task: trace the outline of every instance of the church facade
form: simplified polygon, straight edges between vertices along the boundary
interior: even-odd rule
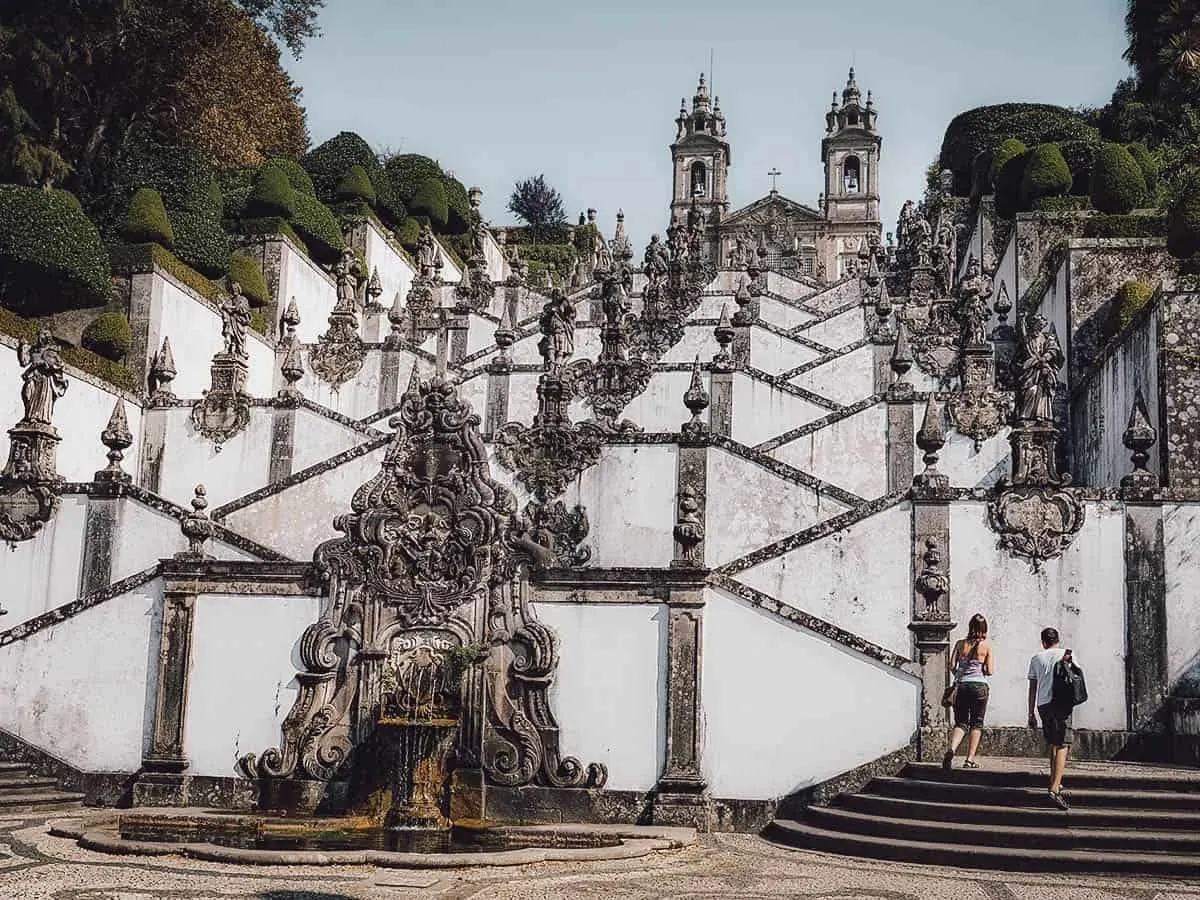
[[[728,176],[733,157],[719,98],[710,98],[708,85],[701,74],[690,112],[682,99],[675,138],[670,147],[673,167],[672,222],[680,222],[693,206],[703,212],[710,254],[720,266],[742,267],[758,248],[765,248],[767,269],[820,282],[832,282],[857,271],[860,244],[877,242],[881,231],[879,165],[882,139],[877,130],[877,112],[869,90],[864,101],[852,68],[840,98],[835,90],[820,151],[825,174],[825,189],[814,207],[789,199],[773,188],[769,194],[731,213],[728,197]]]

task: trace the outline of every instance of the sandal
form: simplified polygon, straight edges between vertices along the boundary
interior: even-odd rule
[[[978,769],[980,768],[979,764],[972,760],[968,760],[963,763],[963,768],[970,769]]]

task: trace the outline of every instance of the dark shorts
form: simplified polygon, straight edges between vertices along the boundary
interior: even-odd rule
[[[1073,732],[1071,711],[1062,709],[1051,704],[1047,704],[1038,707],[1044,738],[1051,746],[1069,746],[1073,741]]]
[[[954,708],[954,726],[971,729],[983,727],[989,693],[989,685],[981,682],[964,682],[958,684]]]

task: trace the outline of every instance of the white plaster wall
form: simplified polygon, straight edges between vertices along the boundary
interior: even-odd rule
[[[792,483],[753,463],[718,448],[712,448],[708,453],[705,559],[706,566],[714,567],[740,557],[758,548],[786,537],[845,511],[847,507],[804,486]]]
[[[659,371],[652,375],[646,389],[626,407],[623,418],[628,418],[648,432],[678,432],[683,422],[690,421],[690,413],[683,404],[683,397],[689,386],[691,378],[691,371]],[[710,391],[710,381],[707,373],[702,373],[705,389]],[[737,412],[735,404],[734,420],[736,433]]]
[[[499,244],[492,233],[488,230],[485,245],[485,256],[488,275],[493,282],[502,282],[509,276],[510,270],[504,250]]]
[[[1190,680],[1200,676],[1195,667],[1200,664],[1200,605],[1197,601],[1197,586],[1200,582],[1200,504],[1168,504],[1163,506],[1163,530],[1165,550],[1168,669],[1171,685],[1175,683],[1187,673]]]
[[[72,367],[67,367],[68,390],[55,404],[54,421],[61,438],[56,451],[57,471],[68,481],[78,482],[91,481],[95,472],[107,466],[106,449],[100,442],[100,436],[112,414],[118,395],[114,389],[107,389]],[[6,335],[0,335],[0,427],[4,432],[22,418],[24,410],[20,394],[22,368],[19,364],[15,349],[16,341]],[[137,404],[125,400],[124,405],[128,425],[136,443],[125,453],[124,467],[127,472],[136,472],[138,449],[136,440],[141,428],[142,410]],[[0,450],[7,461],[9,442],[6,436],[0,439]]]
[[[864,337],[865,333],[864,313],[862,307],[855,307],[806,329],[801,333],[809,339],[834,349],[839,349]]]
[[[604,447],[599,463],[583,471],[576,482],[563,495],[568,507],[578,504],[585,506],[590,522],[590,530],[584,544],[592,549],[591,566],[667,566],[674,556],[675,491],[677,448],[673,445],[615,446]]]
[[[361,370],[354,377],[336,388],[312,373],[309,356],[312,348],[306,348],[304,352],[305,374],[297,386],[304,396],[319,404],[351,418],[360,419],[379,411],[380,384],[383,353],[378,349],[367,349]],[[405,354],[401,360],[398,392],[402,393],[407,384],[411,368],[411,355]],[[422,360],[418,365],[419,372],[432,371],[433,365]]]
[[[681,339],[664,354],[661,362],[668,363],[692,363],[698,354],[703,366],[712,360],[720,348],[715,339],[712,326],[687,326]]]
[[[738,308],[731,293],[722,293],[717,295],[708,295],[704,296],[696,310],[688,317],[688,321],[699,320],[714,320],[719,319],[723,308],[727,308],[731,318]]]
[[[1126,728],[1125,693],[1124,517],[1119,504],[1087,502],[1084,527],[1060,558],[1045,561],[1036,572],[1025,559],[1017,558],[997,546],[996,534],[987,526],[986,503],[956,501],[950,509],[950,544],[951,616],[960,626],[952,638],[962,638],[971,615],[979,611],[987,617],[996,660],[996,675],[992,678],[988,712],[988,724],[1000,726],[1025,726],[1027,715],[1027,670],[1030,656],[1040,649],[1040,629],[1049,626],[1059,629],[1063,645],[1076,650],[1087,678],[1090,700],[1075,711],[1075,727],[1119,729]]]
[[[145,505],[131,498],[123,498],[118,509],[118,539],[113,549],[111,580],[115,582],[145,570],[180,551],[187,549],[188,542],[181,532],[179,519]],[[207,551],[222,558],[228,558],[226,554],[215,552],[211,541]]]
[[[1014,324],[1016,313],[1016,308],[1019,298],[1019,291],[1025,288],[1018,284],[1017,274],[1016,229],[1012,228],[1008,240],[1003,250],[992,280],[993,297],[998,297],[1001,285],[1005,285],[1011,301],[1014,305],[1014,311],[1010,314],[1009,323]]]
[[[538,350],[538,346],[541,336],[535,329],[534,333],[516,341],[510,349],[509,356],[515,364],[531,364],[542,365],[542,358]],[[578,341],[580,332],[577,328],[576,336]]]
[[[781,621],[719,590],[708,590],[703,629],[703,671],[704,743],[702,769],[714,797],[730,799],[776,799],[868,762],[908,744],[918,724],[919,681],[805,630]]]
[[[873,346],[865,346],[791,378],[792,384],[844,405],[850,405],[874,395]]]
[[[350,511],[350,502],[355,491],[379,471],[386,448],[380,448],[262,499],[229,514],[224,522],[229,528],[295,560],[310,559],[313,551],[320,542],[338,536],[332,525],[334,517]]]
[[[823,619],[907,658],[911,653],[911,635],[907,627],[911,614],[911,528],[909,504],[905,503],[887,509],[834,534],[771,559],[734,576],[745,583],[789,605]]]
[[[0,683],[5,684],[5,702],[0,703],[0,727],[75,767],[91,772],[134,772],[139,769],[152,709],[152,686],[148,677],[151,660],[156,660],[162,586],[157,580],[82,612],[67,621],[0,648]]]
[[[169,280],[156,274],[153,289],[156,295],[159,316],[157,330],[152,325],[149,344],[150,352],[159,350],[164,336],[170,338],[177,374],[171,385],[172,391],[181,398],[198,398],[211,387],[211,366],[213,356],[223,351],[221,316],[216,310],[198,300]],[[255,397],[269,397],[274,393],[275,369],[275,352],[252,331],[247,333],[248,370],[246,384],[246,392]]]
[[[1075,400],[1072,411],[1074,463],[1072,471],[1078,483],[1095,486],[1116,487],[1123,476],[1132,471],[1130,452],[1124,445],[1122,436],[1134,404],[1136,391],[1141,388],[1150,422],[1159,429],[1158,378],[1158,316],[1156,312],[1141,321],[1139,326],[1130,332],[1119,349],[1110,355],[1083,388],[1082,395]],[[1160,454],[1152,451],[1146,467],[1157,475],[1160,471]]]
[[[442,245],[440,240],[435,235],[435,238],[443,264],[440,275],[444,282],[453,284],[461,280],[461,270],[453,260],[449,254]]]
[[[841,419],[815,432],[793,440],[770,452],[771,456],[866,499],[874,499],[887,493],[887,405],[880,402],[850,417]]]
[[[550,693],[551,708],[559,723],[561,753],[578,758],[584,764],[599,762],[608,766],[608,789],[645,791],[653,787],[662,771],[665,751],[666,631],[668,611],[660,604],[620,604],[590,605],[535,603],[532,608],[539,619],[554,629],[560,640],[561,659]]]
[[[386,308],[390,308],[398,292],[403,304],[406,300],[416,273],[412,266],[390,243],[373,222],[367,219],[365,256],[368,273],[378,271],[382,292],[377,302]],[[337,301],[335,290],[333,300]]]
[[[775,375],[810,362],[819,356],[817,351],[765,329],[755,327],[750,330],[750,366]]]
[[[302,407],[296,410],[292,472],[298,472],[369,440],[368,436],[341,423]],[[384,433],[390,433],[385,420],[374,425]]]
[[[539,375],[534,373],[510,373],[509,380],[508,415],[506,419],[510,422],[520,422],[530,426],[538,408],[538,403],[536,392]],[[630,418],[630,412],[627,408],[625,416]]]
[[[83,553],[83,542],[87,500],[85,495],[72,494],[62,496],[59,511],[31,540],[0,547],[0,571],[4,585],[2,604],[9,614],[0,619],[0,630],[8,629],[77,598]]]
[[[852,302],[862,302],[862,293],[860,282],[855,277],[840,282],[827,288],[816,294],[805,299],[805,304],[823,313],[828,313],[846,306]]]
[[[302,343],[312,343],[328,326],[327,319],[336,302],[336,287],[332,278],[312,260],[286,242],[282,242],[282,252],[278,302],[281,315],[290,300],[295,299],[301,322],[297,328],[297,336]],[[392,295],[384,294],[380,301],[386,298],[389,304]]]
[[[196,600],[188,708],[185,725],[185,752],[191,763],[189,770],[194,775],[233,777],[237,759],[249,751],[260,755],[265,749],[280,745],[280,725],[292,706],[299,689],[294,673],[301,668],[298,647],[301,633],[319,617],[320,597],[201,595]]]
[[[759,309],[760,318],[766,322],[783,328],[790,329],[813,320],[816,316],[766,296],[760,298]]]
[[[204,484],[211,509],[267,484],[268,479],[273,418],[273,410],[267,407],[252,407],[249,422],[245,428],[218,449],[212,441],[195,432],[190,419],[191,410],[187,408],[172,408],[158,413],[167,419],[166,439],[162,455],[159,494],[185,507],[190,505],[197,484]]]
[[[486,400],[486,396],[488,381],[492,376],[485,372],[479,375],[459,384],[458,391],[460,398],[469,405],[474,412],[480,417],[480,430],[482,431],[484,427]]]
[[[792,299],[804,299],[815,293],[815,288],[772,270],[767,270],[767,289],[771,292]]]
[[[781,391],[769,384],[734,372],[733,385],[732,437],[743,444],[754,446],[762,442],[827,415],[829,410],[817,406],[804,399]],[[687,384],[674,395],[680,404]]]
[[[1009,429],[1005,427],[996,435],[986,440],[976,449],[974,440],[951,429],[946,432],[947,442],[940,452],[937,467],[939,472],[947,476],[954,487],[982,488],[992,486],[1002,477],[1007,477],[1010,473],[1011,447],[1008,440]],[[914,435],[919,429],[924,415],[924,406],[916,403],[914,413]],[[914,473],[925,470],[922,455],[919,450],[914,450]]]

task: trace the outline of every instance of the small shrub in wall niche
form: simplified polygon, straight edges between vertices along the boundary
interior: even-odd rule
[[[1158,181],[1159,167],[1156,159],[1142,143],[1135,142],[1126,145],[1127,150],[1141,171],[1145,182],[1148,194],[1152,196],[1156,190]]]
[[[76,198],[65,191],[4,184],[0,190],[0,304],[22,315],[43,315],[65,310],[104,305],[108,301],[111,285],[109,261],[96,226],[83,213]]]
[[[132,197],[121,235],[122,239],[132,244],[153,243],[170,250],[174,245],[174,233],[160,194],[151,188],[139,188]]]
[[[100,315],[87,325],[82,334],[80,343],[83,348],[113,362],[121,362],[129,353],[132,337],[129,324],[124,315],[114,312],[108,312]]]
[[[376,199],[376,192],[364,167],[360,165],[354,165],[346,172],[337,188],[336,194],[339,201],[346,202],[356,202],[373,205]]]
[[[1105,341],[1109,340],[1127,326],[1153,295],[1154,289],[1149,283],[1139,280],[1130,280],[1124,283],[1110,302],[1102,331]]]
[[[408,205],[411,212],[416,215],[422,215],[428,217],[432,228],[436,231],[445,229],[448,219],[448,203],[445,187],[440,179],[430,178],[424,181],[418,189],[412,200]]]
[[[256,177],[246,204],[245,215],[252,218],[279,217],[289,219],[296,213],[295,193],[287,177],[279,167],[268,163],[263,166]]]
[[[1167,249],[1177,259],[1187,261],[1189,272],[1195,272],[1200,254],[1200,178],[1193,178],[1186,186],[1169,211],[1167,223]]]
[[[269,304],[269,294],[267,284],[258,261],[245,254],[237,253],[232,256],[228,278],[231,284],[235,281],[239,286],[252,307],[260,307]]]
[[[1029,153],[1021,185],[1020,200],[1023,209],[1031,209],[1034,202],[1042,198],[1064,196],[1070,191],[1072,180],[1071,172],[1058,145],[1053,143],[1044,143],[1033,148]]]
[[[1097,151],[1091,177],[1091,198],[1094,207],[1103,213],[1114,214],[1125,214],[1136,208],[1145,201],[1147,194],[1145,179],[1141,169],[1127,148],[1119,144],[1107,143]]]

